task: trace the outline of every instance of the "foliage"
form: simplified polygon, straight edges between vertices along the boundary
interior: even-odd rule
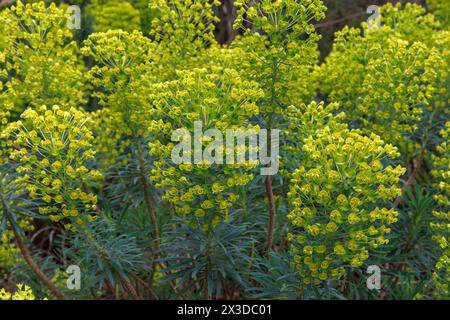
[[[83,294],[87,297],[100,296],[105,294],[104,286],[112,288],[119,286],[126,289],[129,281],[138,276],[139,272],[146,271],[148,259],[145,253],[144,248],[140,247],[135,236],[122,233],[117,223],[107,212],[103,212],[92,223],[85,227],[79,228],[79,232],[75,235],[73,239],[65,239],[71,241],[71,248],[66,248],[62,247],[62,255],[68,260],[67,265],[74,264],[79,266],[81,270],[85,270],[82,275],[82,282],[90,284],[77,295]]]
[[[233,216],[229,220],[221,222],[213,229],[204,230],[192,227],[180,221],[180,225],[173,231],[166,233],[166,239],[163,244],[162,249],[167,253],[167,257],[161,261],[167,262],[167,267],[161,271],[168,271],[165,280],[179,279],[176,286],[183,292],[198,284],[201,286],[204,298],[214,297],[218,298],[225,297],[230,294],[230,285],[246,286],[247,269],[251,264],[252,260],[249,254],[254,244],[254,240],[250,237],[248,225],[237,225],[233,223]]]
[[[0,8],[0,287],[0,299],[327,299],[449,299],[449,291],[449,126],[450,35],[446,1],[427,1],[430,10],[412,3],[381,6],[380,26],[366,22],[357,27],[346,26],[335,34],[332,52],[320,63],[319,48],[323,43],[320,24],[327,10],[322,1],[271,0],[222,2],[215,0],[120,0],[45,1],[33,0]],[[367,286],[367,265],[382,268],[381,289],[371,291]],[[81,8],[81,30],[69,29],[67,6],[76,4]],[[69,266],[81,267],[81,289],[72,291],[68,288]],[[281,171],[266,177],[261,169],[278,163]],[[226,46],[218,42],[224,24],[230,27]],[[280,139],[264,145],[264,138],[280,133]]]

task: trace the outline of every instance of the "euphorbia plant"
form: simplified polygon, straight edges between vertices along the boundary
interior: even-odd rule
[[[16,119],[29,106],[36,106],[57,104],[64,108],[81,105],[86,102],[86,91],[85,74],[86,70],[83,63],[80,59],[79,51],[71,30],[66,26],[69,15],[64,9],[57,7],[54,3],[47,7],[43,2],[27,4],[18,1],[15,6],[0,12],[0,21],[4,46],[0,47],[0,103],[3,107],[0,111],[0,123],[4,123],[9,119]]]
[[[109,30],[120,29],[126,31],[140,30],[141,24],[140,17],[140,13],[133,5],[130,1],[122,1],[100,0],[93,0],[91,5],[88,8],[88,14],[93,16],[93,28],[94,32],[104,32]]]
[[[6,175],[2,175],[0,198],[2,213],[2,229],[9,225],[13,233],[16,242],[26,262],[55,297],[61,299],[65,298],[35,261],[23,239],[23,229],[30,230],[22,221],[27,221],[31,218],[44,219],[48,217],[55,222],[62,220],[67,230],[74,232],[87,221],[91,220],[96,210],[97,196],[85,189],[93,182],[102,177],[97,171],[88,168],[95,153],[92,149],[92,132],[84,125],[89,119],[84,112],[73,108],[65,112],[57,106],[48,109],[44,105],[37,109],[27,109],[22,115],[22,120],[10,123],[6,129],[2,131],[0,138],[6,140],[8,148],[2,153],[10,159],[2,165],[2,170],[7,170]],[[26,208],[26,203],[40,206],[37,212],[32,208]]]
[[[362,23],[362,30],[348,27],[337,33],[333,50],[318,70],[320,81],[320,91],[331,102],[338,102],[347,113],[351,127],[363,129],[368,134],[373,132],[399,148],[404,165],[410,164],[410,169],[405,184],[404,191],[412,185],[422,170],[428,153],[433,146],[439,124],[446,119],[446,107],[448,103],[448,69],[449,59],[446,32],[438,30],[438,24],[432,15],[425,14],[425,10],[417,5],[407,4],[404,9],[400,3],[395,6],[389,4],[380,8],[381,12],[381,28]],[[401,203],[401,196],[394,201],[396,207]]]
[[[103,160],[103,171],[110,172],[114,166],[119,168],[129,166],[135,169],[138,176],[140,190],[153,226],[153,236],[155,240],[155,246],[153,250],[153,266],[156,266],[156,259],[159,248],[159,229],[154,202],[152,198],[148,176],[146,153],[144,149],[146,140],[149,134],[147,127],[162,111],[154,108],[148,108],[148,101],[145,95],[140,94],[145,88],[158,79],[158,75],[153,73],[153,60],[150,55],[155,52],[155,45],[139,31],[134,31],[130,33],[120,30],[112,30],[104,33],[93,34],[85,42],[82,51],[85,55],[94,58],[95,65],[89,70],[89,80],[95,88],[93,95],[99,100],[99,105],[104,108],[96,112],[97,125],[94,129],[97,133],[96,148],[101,152],[100,156]],[[126,181],[125,188],[129,187],[130,181]]]
[[[438,111],[443,106],[439,96],[443,93],[446,76],[446,63],[439,51],[428,47],[423,42],[410,42],[395,35],[395,31],[386,26],[382,26],[381,30],[370,30],[366,28],[364,36],[359,29],[345,29],[337,34],[334,50],[321,68],[322,92],[328,96],[329,100],[340,103],[344,110],[353,110],[349,114],[349,119],[355,127],[365,128],[378,134],[388,141],[402,147],[411,140],[407,139],[417,130],[422,120],[426,123],[433,111]]]
[[[430,225],[434,233],[434,239],[439,245],[442,251],[442,255],[437,262],[433,275],[434,282],[436,287],[436,295],[442,298],[446,298],[450,297],[450,227],[449,228],[450,216],[450,146],[448,140],[450,134],[450,122],[447,122],[441,133],[442,138],[447,140],[441,143],[437,148],[439,155],[433,157],[434,163],[436,169],[431,173],[436,177],[438,192],[435,197],[439,205],[439,210],[434,211],[433,214],[437,220]]]
[[[1,136],[9,140],[10,149],[8,153],[11,163],[17,163],[16,171],[19,175],[13,182],[21,188],[27,190],[31,199],[43,202],[39,209],[39,214],[47,216],[53,221],[57,222],[71,217],[73,223],[65,223],[65,227],[74,231],[77,224],[82,225],[83,221],[79,215],[83,215],[90,219],[96,210],[97,198],[93,193],[87,192],[83,188],[102,178],[101,174],[95,170],[89,169],[89,162],[94,158],[95,152],[92,148],[93,136],[86,124],[90,120],[84,112],[72,108],[65,112],[58,106],[53,106],[50,110],[46,106],[42,106],[36,110],[28,109],[21,115],[22,120],[12,123],[3,131]]]
[[[248,119],[259,112],[256,102],[263,94],[255,82],[243,80],[235,70],[216,67],[206,69],[196,69],[180,72],[176,80],[154,85],[150,90],[154,108],[159,108],[165,116],[153,122],[149,129],[155,136],[161,136],[158,140],[150,143],[150,153],[158,158],[152,171],[152,177],[157,187],[166,189],[163,198],[174,205],[176,212],[197,225],[201,224],[206,229],[228,219],[229,212],[237,198],[236,189],[252,180],[253,175],[248,170],[258,165],[248,160],[238,163],[234,158],[238,146],[226,144],[224,138],[228,130],[234,131],[253,129],[255,133],[259,129],[251,125]],[[186,147],[183,153],[190,153],[181,163],[174,162],[173,153],[178,152],[174,148],[177,141],[183,143]],[[198,145],[198,151],[190,150],[191,144]],[[211,159],[203,159],[206,154],[217,163],[210,163]],[[217,130],[222,134],[210,133],[209,129]],[[230,153],[234,163],[229,163]],[[194,132],[200,130],[202,136]],[[173,137],[177,130],[179,134]],[[201,158],[196,155],[197,151]]]
[[[204,53],[205,49],[216,43],[214,33],[215,25],[219,20],[215,13],[216,8],[220,5],[220,1],[164,0],[159,0],[155,1],[151,1],[149,5],[155,16],[151,22],[150,35],[158,45],[158,49],[153,53],[157,62],[154,72],[159,75],[161,80],[172,80],[176,75],[175,70],[189,69],[195,66],[199,66],[197,59]]]
[[[235,22],[235,28],[243,30],[244,34],[233,42],[231,47],[239,49],[241,54],[236,57],[235,68],[239,70],[243,70],[246,77],[257,82],[264,92],[264,96],[258,102],[262,113],[258,119],[259,125],[268,129],[270,134],[271,130],[280,126],[280,117],[290,104],[310,100],[314,95],[314,84],[309,80],[309,75],[318,58],[317,40],[321,37],[316,33],[312,22],[323,19],[326,8],[320,0],[303,2],[287,0],[272,1],[268,0],[255,2],[239,1],[235,3],[238,8],[238,16]],[[272,183],[272,177],[268,176],[264,179],[269,208],[269,218],[267,236],[267,251],[271,250],[273,243],[273,238],[276,211]],[[269,144],[269,154],[271,149]]]
[[[288,194],[291,206],[288,216],[293,228],[288,236],[294,256],[294,265],[302,279],[303,286],[318,285],[329,280],[339,280],[345,275],[348,267],[360,267],[368,258],[371,250],[389,242],[387,236],[391,231],[389,226],[397,221],[397,213],[395,209],[387,207],[387,202],[401,194],[401,189],[397,186],[400,177],[406,170],[400,166],[393,167],[391,162],[400,155],[394,146],[387,144],[377,135],[364,136],[359,130],[352,130],[329,115],[334,109],[313,104],[301,108],[289,107],[291,127],[300,130],[306,127],[309,131],[303,140],[303,145],[299,153],[301,166],[294,171],[290,180],[290,190]]]

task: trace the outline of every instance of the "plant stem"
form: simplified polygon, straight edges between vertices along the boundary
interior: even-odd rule
[[[143,286],[152,297],[155,300],[159,300],[159,298],[153,288],[149,285],[143,280],[137,276],[135,278],[138,282],[139,283]]]
[[[127,280],[118,272],[116,272],[116,274],[119,278],[124,288],[129,295],[135,300],[142,300],[142,299],[139,295],[136,290],[131,283]]]
[[[268,255],[272,247],[273,243],[273,236],[275,224],[275,206],[274,197],[273,193],[271,180],[270,176],[266,176],[265,181],[265,185],[269,206],[269,221],[267,235],[267,255]]]
[[[209,300],[209,294],[208,289],[209,285],[208,278],[208,266],[205,267],[204,276],[204,281],[203,296],[204,300]]]
[[[64,296],[56,287],[40,268],[37,264],[33,259],[31,253],[22,240],[15,227],[13,225],[12,228],[16,242],[25,260],[30,267],[42,282],[46,285],[49,290],[57,299],[61,300],[65,300]]]
[[[148,183],[145,170],[145,164],[142,153],[142,148],[139,142],[138,145],[138,154],[140,177],[143,189],[144,197],[147,208],[151,221],[153,225],[153,234],[155,241],[155,245],[153,253],[152,269],[150,278],[150,282],[152,282],[154,277],[155,271],[157,264],[156,262],[160,246],[159,239],[159,233],[158,222],[155,210],[152,202],[150,198],[148,187]]]
[[[203,296],[204,300],[209,300],[209,280],[210,260],[210,253],[211,247],[210,236],[210,232],[209,230],[207,231],[206,240],[205,260],[204,281]]]

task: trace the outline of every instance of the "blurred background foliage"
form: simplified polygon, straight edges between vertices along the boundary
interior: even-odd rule
[[[148,34],[151,28],[151,21],[155,14],[148,6],[149,0],[62,0],[56,1],[46,0],[47,3],[55,2],[70,5],[79,5],[86,19],[80,33],[81,38],[85,39],[90,32],[101,31],[114,28],[126,30],[140,29],[144,34]],[[436,0],[323,0],[324,5],[328,8],[325,19],[315,25],[322,37],[320,44],[320,49],[322,60],[331,50],[335,32],[341,29],[345,26],[356,27],[369,16],[366,9],[371,5],[382,5],[388,3],[418,3],[437,15],[438,17],[442,17],[442,21],[448,21],[448,12],[445,1]],[[216,29],[216,38],[220,44],[231,44],[237,32],[233,29],[233,22],[236,16],[236,9],[234,5],[234,0],[223,0],[217,10],[217,14],[220,19]],[[0,0],[0,8],[12,5],[16,0]],[[30,0],[24,2],[39,2],[39,0]]]

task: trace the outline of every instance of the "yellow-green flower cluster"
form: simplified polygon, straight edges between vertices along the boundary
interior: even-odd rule
[[[429,44],[430,36],[441,29],[434,15],[426,13],[426,9],[422,6],[410,3],[403,4],[399,2],[394,5],[389,3],[380,8],[380,14],[381,24],[390,28],[392,32],[411,42],[420,41]]]
[[[140,31],[135,31],[129,32],[121,30],[110,30],[105,32],[94,33],[85,41],[81,51],[84,55],[92,58],[96,64],[89,71],[89,78],[93,86],[99,89],[95,96],[96,98],[100,99],[100,105],[105,106],[107,103],[115,108],[121,108],[120,101],[109,102],[104,98],[109,94],[114,94],[111,98],[122,98],[123,94],[115,94],[120,89],[120,93],[127,92],[125,87],[133,80],[140,77],[145,70],[146,66],[152,61],[151,54],[154,47],[149,39],[143,36]],[[100,91],[106,92],[101,96]]]
[[[3,233],[0,239],[0,279],[2,276],[2,269],[7,270],[12,267],[15,266],[18,261],[19,257],[19,250],[15,244],[14,235],[12,230],[6,229]],[[32,231],[34,228],[28,219],[24,219],[19,222],[20,228],[25,231]],[[2,207],[0,204],[0,210]]]
[[[380,8],[381,14],[381,21],[383,25],[387,26],[391,29],[391,33],[394,33],[398,36],[412,43],[417,41],[426,44],[427,47],[437,49],[449,66],[450,62],[450,38],[449,34],[450,30],[441,27],[433,14],[426,14],[426,10],[421,6],[414,4],[408,3],[403,7],[401,3],[397,3],[396,5],[388,4]],[[442,94],[443,99],[449,98],[448,94]],[[444,100],[440,103],[448,103],[448,100]]]
[[[6,230],[2,235],[0,239],[0,278],[2,274],[1,270],[9,268],[15,265],[18,252],[18,249],[15,244],[13,240],[13,234],[11,230]]]
[[[82,223],[81,215],[86,214],[88,220],[96,210],[97,198],[93,193],[86,191],[86,186],[102,177],[97,171],[89,169],[89,163],[94,157],[95,153],[92,148],[93,135],[85,124],[91,120],[85,112],[72,108],[65,112],[56,105],[49,109],[45,105],[35,109],[28,108],[21,116],[22,120],[10,124],[2,134],[2,138],[8,138],[10,147],[9,156],[11,161],[18,164],[16,171],[20,176],[14,181],[24,189],[28,191],[31,198],[42,201],[43,205],[38,209],[41,215],[48,216],[53,221],[59,221],[66,218],[73,218],[78,225]],[[70,223],[66,225],[67,229],[71,227]]]
[[[282,149],[284,153],[281,163],[282,168],[281,171],[286,177],[290,177],[292,172],[298,168],[298,164],[303,157],[304,152],[303,145],[303,139],[315,134],[319,130],[327,125],[335,130],[346,129],[347,125],[343,121],[346,116],[344,112],[334,115],[339,109],[339,104],[333,103],[326,105],[323,102],[317,103],[313,101],[308,105],[303,103],[297,106],[291,106],[286,109],[284,113],[285,120],[288,125],[285,130],[283,138],[285,142]]]
[[[388,161],[400,155],[393,145],[387,144],[377,135],[364,136],[358,130],[351,130],[337,123],[336,119],[328,122],[311,117],[315,113],[316,104],[310,104],[304,113],[304,119],[310,118],[309,129],[323,121],[323,125],[315,131],[311,130],[303,142],[303,152],[299,168],[292,174],[288,196],[290,200],[290,210],[288,217],[292,225],[292,230],[288,236],[294,256],[294,264],[305,284],[319,284],[324,281],[340,279],[346,273],[346,267],[360,267],[369,258],[369,250],[388,243],[387,235],[391,232],[389,226],[397,221],[397,211],[378,206],[401,194],[401,190],[397,185],[400,177],[406,170],[400,166],[387,165]],[[294,107],[289,107],[292,112],[300,112]]]
[[[0,300],[34,300],[36,299],[34,294],[32,290],[28,285],[18,284],[17,285],[17,289],[16,291],[12,293],[5,290],[4,288],[0,289]]]
[[[130,154],[128,152],[132,142],[132,135],[129,123],[126,123],[123,112],[113,110],[110,108],[104,108],[92,113],[92,122],[89,126],[95,137],[95,142],[93,147],[96,152],[96,160],[98,160],[98,168],[102,173],[106,173],[111,166],[118,164],[125,164],[130,161]]]
[[[88,76],[90,82],[95,89],[92,96],[98,99],[98,104],[104,108],[96,112],[93,117],[94,121],[92,129],[96,134],[96,146],[101,163],[107,167],[116,162],[119,155],[123,155],[133,137],[142,137],[147,131],[144,123],[154,117],[152,110],[148,108],[148,102],[142,88],[157,80],[152,68],[152,54],[154,45],[138,31],[128,32],[120,30],[112,30],[104,33],[95,33],[86,40],[82,49],[83,54],[92,58],[96,64],[89,70]]]
[[[440,22],[444,28],[448,28],[450,25],[450,0],[427,0],[427,4],[429,9],[437,18]]]
[[[242,50],[240,54],[236,56],[235,69],[242,70],[246,76],[259,83],[260,87],[264,89],[265,97],[260,103],[262,112],[278,113],[289,104],[310,100],[315,93],[315,83],[310,78],[310,73],[317,62],[319,53],[317,47],[317,42],[320,37],[315,31],[312,20],[320,20],[324,18],[326,8],[320,0],[306,1],[280,0],[273,1],[268,0],[254,2],[238,1],[234,2],[238,8],[238,14],[235,23],[235,29],[245,29],[244,36],[236,38],[230,47]]]
[[[159,135],[159,139],[150,143],[150,153],[159,159],[153,163],[155,167],[151,177],[156,187],[165,189],[163,199],[173,204],[177,213],[182,216],[197,217],[199,222],[206,228],[227,218],[230,209],[238,197],[235,190],[247,184],[254,177],[248,171],[258,165],[249,161],[239,164],[212,164],[204,159],[194,160],[194,150],[192,150],[190,160],[177,165],[170,158],[176,142],[171,141],[172,133],[178,129],[185,129],[186,136],[179,137],[181,141],[189,138],[193,144],[200,145],[202,155],[213,140],[224,143],[216,150],[221,150],[223,162],[227,153],[235,153],[239,146],[227,147],[225,142],[226,130],[249,129],[260,130],[248,124],[248,120],[259,112],[256,102],[262,95],[256,84],[242,79],[237,71],[213,66],[209,69],[195,69],[188,71],[180,71],[176,80],[153,85],[149,96],[153,108],[162,110],[165,116],[158,120],[154,120],[149,129],[153,135]],[[205,136],[194,136],[195,122],[201,122]],[[209,136],[205,130],[217,129],[223,134],[223,138]]]
[[[121,0],[118,1],[114,0],[93,0],[88,12],[94,16],[94,26],[93,28],[95,32],[104,32],[109,30],[120,29],[126,31],[140,30],[141,23],[139,10],[135,9],[130,2]]]
[[[437,49],[446,63],[447,69],[450,64],[450,30],[441,27],[433,14],[427,14],[424,7],[414,4],[408,3],[403,7],[400,2],[395,5],[388,4],[380,8],[381,12],[381,20],[382,24],[388,26],[395,34],[411,43],[418,42],[424,43],[427,47]],[[439,107],[448,103],[449,96],[448,92],[443,91],[435,96],[436,101],[435,104]],[[444,85],[450,80],[450,75],[447,71],[447,79],[440,79]]]
[[[448,96],[446,81],[448,74],[448,61],[442,51],[424,42],[415,40],[424,38],[425,34],[413,34],[418,24],[428,25],[428,31],[433,29],[432,19],[420,16],[416,11],[423,12],[415,6],[407,6],[404,11],[390,5],[381,9],[385,15],[382,21],[387,21],[379,28],[369,28],[364,23],[363,30],[346,28],[337,33],[333,51],[319,69],[322,93],[328,96],[329,101],[340,103],[347,112],[351,121],[359,128],[366,128],[368,132],[374,132],[390,142],[400,146],[406,142],[408,136],[417,130],[427,113],[440,110],[446,105]],[[395,18],[408,17],[408,13],[413,17],[398,23]]]
[[[160,51],[165,55],[168,60],[173,59],[172,64],[172,68],[176,66],[179,62],[187,57],[195,55],[201,50],[215,42],[214,31],[215,27],[214,24],[220,21],[214,13],[215,8],[220,6],[220,1],[216,0],[209,1],[199,0],[156,0],[149,3],[150,7],[154,12],[156,16],[152,21],[150,35],[154,37],[155,41],[161,44]]]
[[[441,209],[432,213],[438,220],[431,224],[434,234],[433,238],[439,245],[442,250],[442,254],[437,263],[433,275],[434,282],[437,290],[437,296],[445,298],[450,298],[450,146],[449,142],[450,132],[450,120],[441,132],[442,138],[446,140],[438,146],[439,156],[433,156],[433,163],[436,169],[432,172],[434,177],[438,180],[437,187],[439,192],[435,197]]]
[[[86,102],[85,67],[78,54],[78,48],[71,31],[66,24],[68,15],[63,8],[59,8],[53,3],[47,7],[44,2],[24,4],[19,0],[15,5],[0,12],[0,24],[2,28],[2,41],[6,44],[0,48],[0,103],[2,107],[0,111],[0,126],[10,120],[16,120],[26,107],[57,104],[66,107]]]
[[[238,0],[234,3],[238,9],[238,16],[235,22],[235,27],[242,28],[250,30],[243,26],[247,23],[252,25],[254,29],[262,31],[271,38],[280,38],[278,39],[270,39],[276,42],[284,40],[285,35],[282,34],[292,32],[292,37],[296,37],[301,33],[311,34],[315,32],[314,26],[310,22],[314,20],[318,21],[324,19],[326,8],[321,0],[313,0],[300,2],[293,0],[264,0],[256,2]]]

